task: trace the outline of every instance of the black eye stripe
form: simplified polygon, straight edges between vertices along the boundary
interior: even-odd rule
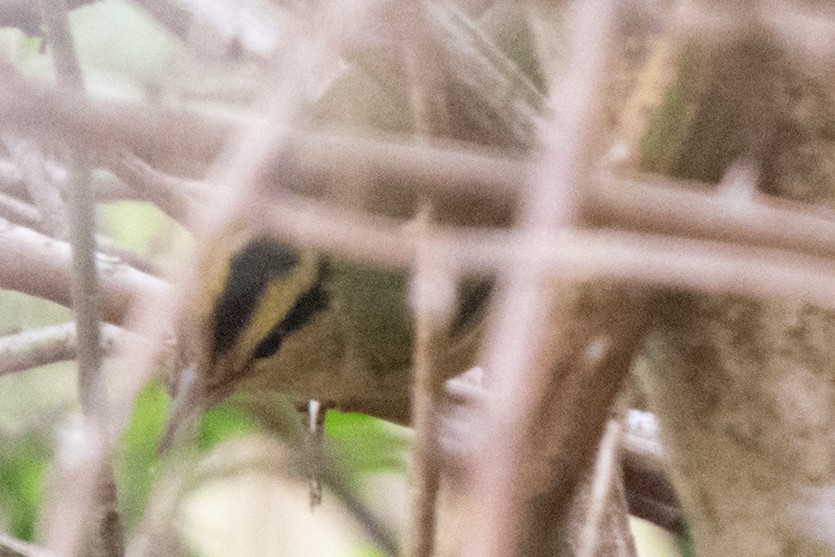
[[[317,313],[327,308],[329,301],[329,295],[324,285],[328,275],[328,266],[326,260],[320,260],[316,282],[311,288],[299,297],[290,312],[277,324],[273,328],[255,350],[254,358],[266,358],[275,354],[280,347],[283,339],[306,324]]]
[[[214,325],[213,356],[229,350],[243,330],[254,313],[261,297],[271,282],[280,277],[288,275],[299,263],[299,257],[296,252],[267,238],[260,238],[252,241],[231,258],[229,271],[224,287],[213,314]]]

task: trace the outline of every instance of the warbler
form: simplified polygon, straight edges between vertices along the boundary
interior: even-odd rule
[[[238,234],[227,246],[215,245],[211,260],[221,262],[207,269],[191,299],[199,301],[191,325],[192,337],[180,341],[189,344],[196,364],[174,380],[180,407],[174,411],[164,445],[183,419],[200,408],[212,406],[236,390],[282,392],[299,400],[318,399],[334,408],[365,413],[403,424],[409,423],[412,346],[412,319],[408,302],[408,277],[406,271],[367,266],[331,258],[249,231]],[[481,324],[491,286],[488,280],[475,280],[464,283],[441,372],[445,378],[467,371],[474,364],[481,337]]]
[[[242,227],[222,232],[198,262],[186,311],[189,315],[180,329],[180,347],[192,367],[173,382],[184,409],[199,399],[201,406],[211,406],[238,389],[279,391],[303,400],[320,399],[340,409],[360,411],[405,424],[409,421],[412,334],[407,271],[378,268],[335,259],[271,239]],[[472,141],[518,154],[533,145],[536,119],[545,100],[526,74],[467,16],[451,4],[426,3],[421,9],[425,11],[426,38],[447,62],[438,65],[437,99],[451,125],[448,139]],[[310,120],[324,126],[364,125],[385,130],[401,130],[396,123],[412,121],[413,102],[396,92],[411,79],[400,58],[380,57],[377,49],[351,50],[352,70],[338,78],[311,109]],[[460,291],[460,306],[449,330],[449,340],[439,373],[445,378],[465,371],[475,363],[485,302],[490,291],[489,280],[465,280]],[[453,195],[435,208],[437,219],[456,225],[501,226],[509,222],[509,207],[496,214],[485,208],[491,205]],[[415,213],[415,200],[375,182],[367,211],[406,220]],[[292,157],[275,157],[282,160],[279,180],[288,188],[308,178],[316,183],[300,185],[295,193],[316,195],[324,185],[289,168]],[[391,114],[391,122],[379,123],[376,115]],[[360,109],[367,104],[374,106],[367,113]],[[388,37],[397,44],[402,37]],[[524,53],[534,52],[529,44]]]

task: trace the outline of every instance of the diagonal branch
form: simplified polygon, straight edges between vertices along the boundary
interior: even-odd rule
[[[46,299],[68,307],[71,305],[70,284],[70,271],[71,249],[68,243],[50,238],[28,229],[0,220],[0,257],[5,263],[0,266],[0,287],[21,292]],[[101,278],[103,320],[116,324],[124,323],[131,305],[135,299],[142,297],[160,298],[169,290],[165,282],[112,259],[99,257],[96,262]]]
[[[77,337],[74,322],[65,324],[26,331],[0,338],[0,376],[17,372],[61,361],[71,360],[77,358],[78,348]],[[120,329],[111,325],[103,325],[101,350],[104,355],[111,354],[119,338],[124,332]]]

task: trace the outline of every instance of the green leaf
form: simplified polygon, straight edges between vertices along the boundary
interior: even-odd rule
[[[355,474],[363,474],[387,471],[405,473],[407,465],[407,457],[410,446],[410,434],[408,429],[362,414],[346,414],[329,410],[326,420],[326,434],[329,441],[335,446],[340,457],[345,459],[346,469]]]
[[[233,437],[239,436],[254,432],[257,428],[248,413],[233,402],[226,401],[208,410],[204,415],[201,424],[200,440],[199,444],[201,449],[207,449]]]
[[[158,463],[157,446],[168,412],[170,400],[159,381],[149,384],[138,394],[130,421],[117,448],[114,465],[124,524],[129,532],[138,525],[150,495]]]
[[[47,468],[52,455],[48,445],[39,433],[33,433],[17,438],[3,440],[3,451],[0,451],[0,497],[10,516],[11,535],[24,540],[32,540],[37,514],[37,510],[43,494],[43,484]]]

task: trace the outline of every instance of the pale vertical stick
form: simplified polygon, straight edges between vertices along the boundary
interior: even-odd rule
[[[412,478],[412,511],[407,543],[407,556],[412,557],[430,557],[434,553],[437,517],[436,508],[442,473],[438,400],[442,393],[443,385],[439,368],[449,347],[448,332],[456,296],[455,283],[441,254],[431,247],[429,224],[423,218],[419,225],[422,229],[415,256],[415,272],[412,282],[411,299],[415,325],[414,372],[412,406],[412,424],[415,429]]]
[[[614,7],[609,0],[577,2],[572,25],[571,61],[564,75],[552,83],[550,103],[555,112],[555,122],[547,124],[541,135],[542,159],[535,167],[523,199],[521,252],[519,262],[501,273],[498,287],[500,298],[496,318],[488,335],[485,361],[489,387],[495,396],[495,404],[487,415],[487,441],[471,463],[469,543],[464,544],[465,556],[496,557],[513,555],[518,543],[520,520],[524,510],[520,496],[524,491],[520,470],[533,408],[537,407],[547,371],[537,364],[536,354],[544,339],[546,315],[552,300],[547,286],[548,264],[535,251],[538,233],[572,226],[577,217],[576,191],[588,177],[600,123],[595,121],[602,98],[603,67]]]
[[[115,488],[107,460],[98,456],[107,454],[107,404],[106,387],[101,373],[100,326],[102,313],[96,264],[95,219],[93,201],[90,190],[91,172],[85,151],[73,148],[68,152],[69,198],[69,233],[73,248],[71,286],[78,341],[78,380],[79,396],[85,421],[82,434],[86,438],[81,450],[89,450],[89,454],[80,455],[85,464],[62,462],[63,472],[79,480],[74,489],[80,490],[80,498],[62,502],[75,507],[75,513],[64,505],[64,512],[55,517],[61,524],[51,524],[50,540],[53,549],[67,555],[80,555],[88,511],[94,510],[97,518],[93,545],[100,554],[118,555],[124,552],[124,542],[117,510]],[[66,91],[84,92],[84,81],[70,32],[65,0],[42,0],[42,10],[59,85]]]

